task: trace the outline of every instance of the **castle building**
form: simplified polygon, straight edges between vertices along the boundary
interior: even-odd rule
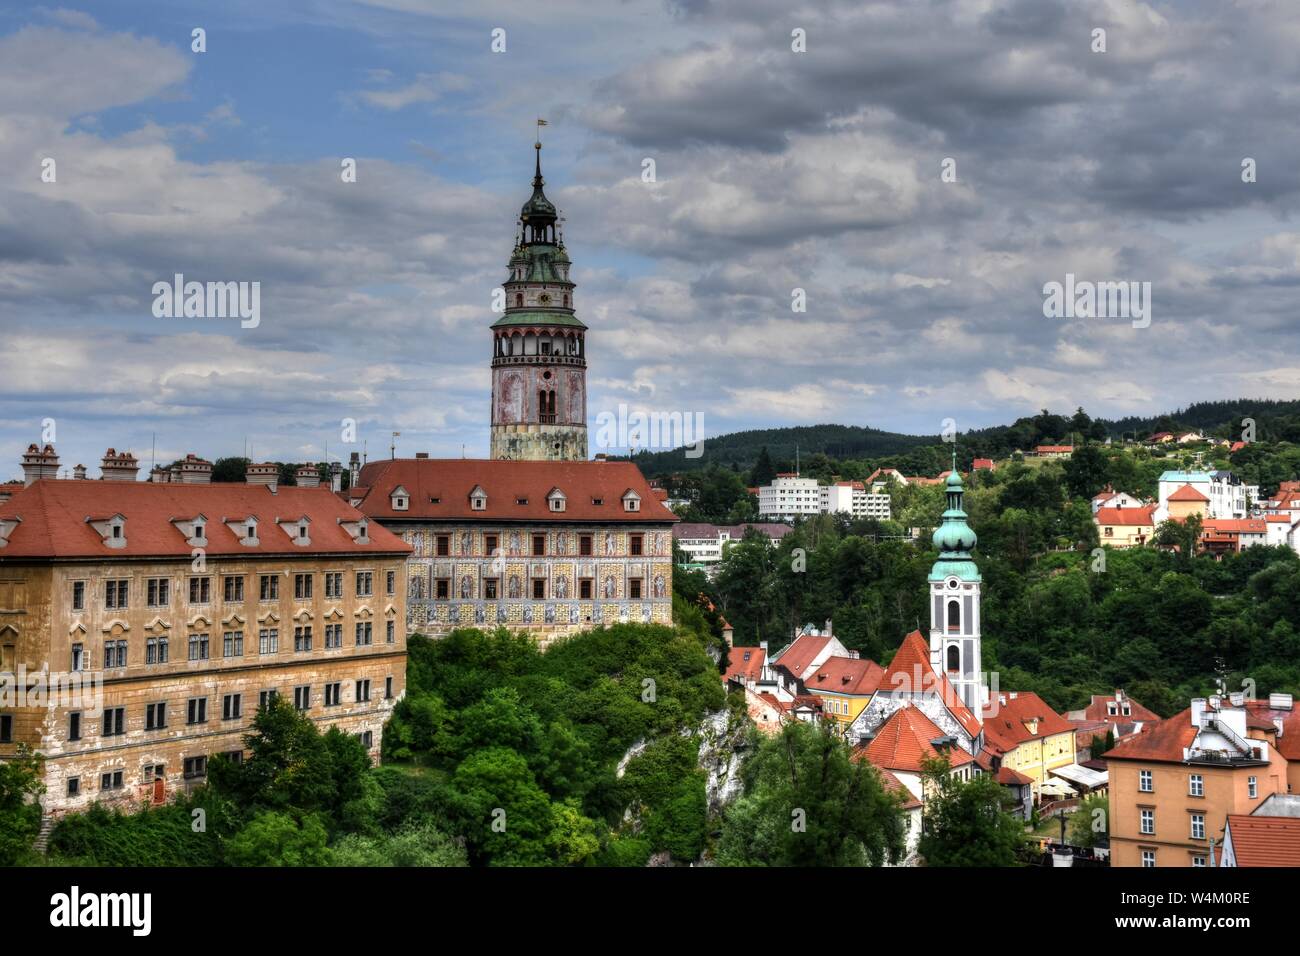
[[[45,812],[57,815],[100,801],[134,809],[144,800],[159,803],[204,781],[213,754],[242,759],[244,738],[261,703],[279,695],[319,724],[357,735],[377,759],[384,724],[404,690],[406,664],[405,597],[407,544],[350,507],[328,489],[230,483],[59,480],[41,477],[0,506],[0,665],[4,695],[0,702],[0,759],[13,756],[22,744],[44,756]]]
[[[588,456],[587,430],[585,325],[576,318],[574,306],[574,283],[569,279],[570,261],[560,232],[558,210],[544,194],[539,142],[535,144],[536,164],[532,195],[521,210],[515,244],[509,263],[510,275],[504,284],[505,308],[503,316],[492,325],[493,340],[490,456],[494,459],[555,461],[586,461]]]

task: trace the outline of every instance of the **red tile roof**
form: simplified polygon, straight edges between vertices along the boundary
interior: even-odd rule
[[[945,733],[917,707],[906,705],[893,712],[862,751],[874,766],[890,770],[919,773],[924,759],[939,756],[939,751],[932,745],[932,741],[945,737]],[[975,757],[958,746],[947,748],[950,765],[954,768],[971,763]]]
[[[1123,740],[1103,756],[1108,760],[1123,759],[1182,763],[1184,750],[1196,738],[1197,728],[1191,724],[1190,707],[1175,716],[1158,722],[1138,734]]]
[[[373,518],[394,520],[433,519],[489,521],[663,523],[677,521],[676,516],[657,498],[637,466],[630,462],[600,461],[563,462],[466,459],[400,459],[371,462],[362,468],[356,491],[364,496],[357,507]],[[410,494],[409,510],[394,512],[390,495],[399,485]],[[547,496],[557,487],[566,497],[565,511],[551,511]],[[641,498],[638,512],[626,512],[621,499],[629,489]],[[469,496],[476,487],[481,487],[487,498],[485,510],[473,510]]]
[[[1100,525],[1123,526],[1154,526],[1154,516],[1155,505],[1135,508],[1109,507],[1102,507],[1098,509],[1095,520]]]
[[[1150,721],[1155,722],[1161,719],[1158,715],[1126,695],[1123,701],[1130,706],[1130,713],[1126,715],[1121,713],[1110,715],[1108,711],[1108,705],[1116,701],[1115,695],[1092,695],[1089,704],[1084,711],[1085,718],[1094,721],[1124,722],[1131,721]]]
[[[1300,710],[1294,706],[1289,710],[1275,710],[1270,708],[1268,698],[1246,701],[1248,715],[1248,725],[1259,727],[1266,721],[1269,727],[1274,727],[1274,720],[1282,721],[1282,736],[1275,741],[1276,750],[1288,761],[1300,761]]]
[[[831,638],[827,636],[806,635],[800,635],[794,642],[773,656],[774,663],[782,665],[797,678],[802,678],[804,673],[811,665],[813,660],[825,649]]]
[[[1230,834],[1234,858],[1239,867],[1300,867],[1300,818],[1229,814],[1227,818],[1227,827]]]
[[[1210,498],[1189,484],[1184,484],[1170,495],[1168,501],[1185,501],[1208,502]]]
[[[1073,732],[1073,726],[1063,717],[1054,712],[1035,692],[1024,692],[1002,691],[992,697],[984,721],[985,739],[1006,751],[1010,751],[1020,744],[1055,734]],[[1034,723],[1034,730],[1030,730],[1026,723]]]
[[[1266,521],[1259,519],[1213,519],[1203,522],[1203,530],[1206,532],[1224,534],[1264,534],[1268,531]]]
[[[408,553],[411,546],[374,522],[368,522],[368,544],[357,544],[341,523],[361,521],[364,516],[325,488],[280,487],[274,492],[266,485],[41,479],[0,505],[0,519],[22,518],[0,551],[0,561],[18,558],[83,558],[190,557],[193,547],[172,520],[189,521],[201,515],[206,518],[204,551],[208,556],[349,553]],[[126,546],[111,549],[88,520],[123,515]],[[256,516],[259,544],[247,547],[224,521],[242,521]],[[310,545],[298,545],[276,521],[295,522],[306,516]]]
[[[902,800],[902,809],[912,809],[921,808],[923,804],[898,778],[893,772],[885,768],[875,767],[876,773],[880,776],[883,787],[887,792],[896,793]]]
[[[972,738],[978,737],[980,729],[979,720],[964,703],[944,674],[936,672],[930,662],[930,650],[927,642],[918,629],[906,636],[883,674],[879,684],[879,690],[920,694],[929,690],[937,693],[948,710]]]
[[[1035,451],[1039,454],[1048,453],[1064,453],[1073,451],[1073,446],[1069,445],[1041,445],[1036,447]]]
[[[1003,785],[1032,785],[1033,779],[1009,767],[1001,766],[995,776],[996,782]]]
[[[981,470],[979,469],[992,470],[995,468],[995,464],[993,460],[988,458],[974,458],[972,466],[972,470]]]
[[[744,680],[757,680],[761,674],[766,655],[765,649],[759,647],[745,646],[736,646],[729,649],[728,654],[728,666],[723,676],[724,681],[734,678]]]
[[[876,692],[885,669],[870,659],[859,659],[831,656],[804,679],[808,689],[854,695],[868,695]]]

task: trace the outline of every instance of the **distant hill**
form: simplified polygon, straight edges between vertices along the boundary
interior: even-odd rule
[[[1018,419],[1014,423],[965,432],[959,436],[959,459],[966,463],[975,456],[1001,458],[1039,444],[1071,443],[1081,438],[1142,438],[1158,431],[1198,430],[1231,438],[1240,437],[1243,419],[1254,419],[1257,441],[1300,441],[1300,401],[1241,399],[1195,403],[1173,412],[1150,416],[1131,416],[1118,420],[1092,419],[1085,415],[1064,416],[1047,412]],[[782,465],[793,463],[797,454],[806,463],[819,454],[838,461],[863,460],[912,468],[916,473],[933,474],[946,465],[946,451],[937,435],[910,435],[857,426],[826,424],[742,431],[705,439],[705,453],[699,458],[686,458],[682,449],[638,453],[634,459],[648,477],[701,470],[714,465],[748,473],[765,447],[772,462]]]

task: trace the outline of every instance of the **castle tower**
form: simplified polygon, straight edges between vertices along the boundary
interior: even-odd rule
[[[957,693],[981,722],[989,693],[982,680],[980,613],[981,576],[971,554],[977,541],[963,508],[964,487],[957,469],[954,451],[953,466],[945,485],[947,504],[940,526],[935,530],[932,541],[939,554],[928,577],[931,601],[930,651],[932,665],[936,671],[946,674]]]
[[[522,206],[515,246],[509,264],[510,274],[505,284],[505,314],[493,324],[491,451],[492,459],[578,461],[587,460],[585,326],[574,316],[573,284],[569,279],[570,262],[558,226],[558,210],[544,195],[540,161],[541,143],[537,142],[532,197]]]

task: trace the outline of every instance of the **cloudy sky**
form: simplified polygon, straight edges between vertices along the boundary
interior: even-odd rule
[[[1163,412],[1202,398],[1298,396],[1297,288],[1300,283],[1300,5],[1291,0],[899,0],[895,2],[472,0],[227,0],[223,3],[123,2],[3,8],[0,20],[0,478],[19,475],[18,456],[52,418],[63,463],[95,466],[108,445],[168,461],[187,452],[294,460],[346,455],[339,423],[354,418],[371,456],[384,456],[396,430],[399,454],[486,455],[492,289],[504,280],[518,207],[529,195],[535,117],[544,116],[546,191],[564,212],[580,316],[589,326],[590,415],[618,407],[703,413],[707,434],[774,425],[836,422],[923,433],[996,424],[1044,407],[1112,416]],[[154,317],[152,285],[177,273],[196,280],[261,282],[261,323]],[[1121,319],[1045,319],[1043,286],[1070,273],[1082,280],[1151,282],[1153,307],[1148,329]],[[342,158],[357,160],[357,182],[342,182]],[[806,290],[807,312],[791,311],[793,289]],[[193,28],[206,30],[206,52],[191,51]],[[1255,160],[1256,182],[1242,182],[1243,159]],[[504,30],[506,52],[492,51],[493,30]]]

